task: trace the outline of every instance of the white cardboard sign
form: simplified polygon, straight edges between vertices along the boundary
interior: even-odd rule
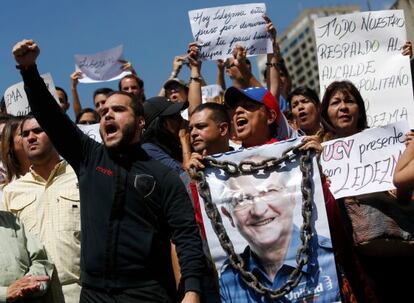
[[[322,143],[323,147],[323,151],[320,158],[320,162],[324,173],[331,181],[330,189],[336,199],[348,196],[354,196],[364,194],[389,190],[395,188],[392,181],[395,168],[397,162],[405,148],[405,135],[409,130],[408,121],[401,121],[396,123],[381,127],[366,130],[352,136],[329,141]]]
[[[131,72],[122,70],[122,63],[119,62],[123,55],[123,46],[121,45],[112,49],[90,55],[75,55],[75,64],[76,70],[82,71],[82,78],[79,79],[79,82],[84,83],[92,83],[109,81],[118,80],[127,75]]]
[[[247,56],[262,54],[272,51],[272,46],[270,37],[267,31],[266,25],[263,16],[266,12],[266,8],[264,3],[254,3],[250,4],[217,7],[188,11],[193,36],[195,41],[199,42],[201,46],[200,57],[201,60],[211,60],[224,59],[232,56],[232,51],[237,44],[246,47],[247,51]]]
[[[82,124],[77,124],[78,128],[84,133],[94,140],[99,143],[102,143],[102,139],[100,134],[99,129],[100,124],[98,123],[94,124],[89,124],[91,125]]]
[[[202,103],[209,102],[213,101],[211,100],[213,99],[220,96],[220,95],[223,91],[220,85],[214,84],[210,85],[208,85],[201,87],[202,95]]]
[[[9,114],[16,116],[23,116],[29,113],[31,110],[29,105],[27,96],[24,89],[24,85],[23,81],[13,85],[6,89],[4,94],[6,109]],[[50,73],[45,74],[41,75],[49,91],[54,97],[57,102],[59,102],[57,96],[55,86],[52,77]]]
[[[410,125],[414,127],[414,106],[411,74],[409,57],[401,55],[402,47],[406,40],[405,22],[403,10],[388,10],[382,11],[366,12],[325,17],[315,20],[315,32],[318,58],[321,96],[323,95],[327,86],[332,82],[338,80],[348,80],[354,83],[361,93],[364,99],[367,111],[368,123],[370,127],[382,126],[402,120],[408,120]]]

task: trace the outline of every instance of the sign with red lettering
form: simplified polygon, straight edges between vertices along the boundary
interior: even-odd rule
[[[322,143],[323,147],[323,151],[320,158],[320,162],[324,173],[329,179],[331,183],[330,189],[336,199],[348,196],[352,196],[388,190],[395,188],[392,182],[393,175],[395,168],[397,162],[405,148],[405,135],[409,130],[407,121],[401,121],[396,123],[381,127],[369,129],[352,136],[329,141]]]
[[[412,81],[409,57],[401,54],[403,46],[407,40],[406,35],[404,14],[403,10],[389,10],[387,11],[375,11],[325,17],[315,20],[315,33],[317,48],[321,96],[323,96],[326,87],[334,81],[348,80],[354,83],[361,93],[364,99],[367,112],[368,123],[370,127],[382,126],[402,120],[408,120],[410,125],[414,127],[414,109]]]

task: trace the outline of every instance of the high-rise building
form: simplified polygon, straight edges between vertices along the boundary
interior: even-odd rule
[[[314,19],[331,15],[347,14],[361,11],[358,5],[350,5],[348,6],[325,7],[305,9],[297,19],[282,33],[278,35],[278,40],[280,47],[281,53],[285,61],[288,70],[292,79],[292,88],[305,85],[319,92],[319,81],[318,64],[314,28]],[[265,70],[266,56],[259,56],[257,60],[257,63],[261,76]]]
[[[398,0],[389,8],[392,9],[400,9],[404,10],[405,22],[406,20],[407,39],[413,42],[414,44],[414,1],[412,0]]]

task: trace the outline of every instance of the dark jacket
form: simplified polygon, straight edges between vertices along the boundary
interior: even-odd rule
[[[155,160],[151,159],[138,144],[121,153],[114,154],[81,132],[60,109],[39,75],[37,67],[22,72],[30,106],[41,127],[45,130],[57,150],[73,167],[79,178],[81,203],[82,250],[81,259],[81,276],[82,282],[93,287],[105,289],[150,287],[158,293],[170,293],[174,288],[174,281],[171,274],[170,249],[170,238],[176,245],[186,290],[199,290],[199,282],[204,266],[201,242],[191,203],[184,187],[177,175]]]

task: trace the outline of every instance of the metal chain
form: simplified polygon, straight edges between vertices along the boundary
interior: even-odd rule
[[[284,165],[288,162],[295,162],[300,155],[300,167],[302,174],[301,193],[302,191],[302,211],[303,223],[300,230],[300,236],[302,244],[297,250],[296,259],[297,266],[290,275],[286,282],[279,288],[274,290],[265,286],[250,272],[246,270],[244,262],[240,255],[236,254],[232,243],[224,227],[221,216],[216,206],[212,201],[210,189],[203,171],[196,171],[196,179],[199,193],[204,200],[206,213],[211,221],[214,230],[219,240],[222,247],[228,256],[230,265],[239,272],[243,281],[256,292],[272,299],[278,299],[289,293],[299,282],[302,276],[302,267],[308,263],[312,233],[311,223],[313,195],[312,180],[312,158],[309,150],[304,152],[298,149],[303,145],[303,143],[285,150],[280,158],[273,157],[257,163],[250,161],[245,161],[238,164],[228,161],[221,161],[208,157],[204,161],[205,167],[209,166],[221,169],[231,176],[236,176],[244,174],[253,174],[263,170],[267,172],[276,170]]]

